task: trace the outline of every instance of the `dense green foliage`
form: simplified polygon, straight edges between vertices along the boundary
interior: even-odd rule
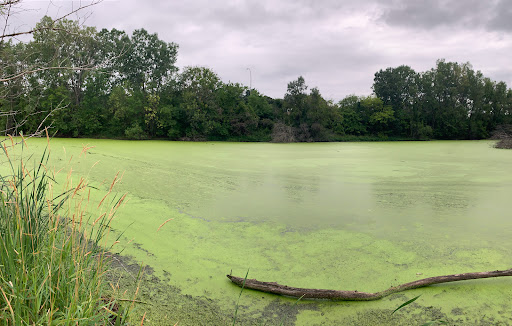
[[[283,99],[273,99],[239,84],[224,83],[216,73],[205,67],[187,67],[180,72],[176,66],[178,44],[167,43],[143,29],[136,30],[130,35],[115,29],[98,31],[94,28],[81,26],[76,21],[62,20],[55,22],[45,16],[38,25],[33,40],[27,43],[0,42],[1,79],[29,70],[35,70],[45,67],[80,67],[85,69],[43,69],[0,83],[0,107],[3,112],[16,112],[16,116],[8,115],[0,116],[0,125],[5,127],[8,133],[32,133],[51,111],[43,126],[52,126],[62,137],[101,137],[139,139],[281,141],[320,141],[362,139],[484,139],[498,125],[512,122],[512,92],[504,82],[494,82],[478,71],[474,71],[469,63],[460,64],[441,60],[429,71],[418,73],[406,66],[381,70],[375,74],[373,89],[375,95],[368,97],[348,96],[337,103],[324,99],[317,88],[308,89],[303,76],[290,82]]]
[[[490,132],[498,125],[512,122],[512,90],[508,89],[504,82],[497,83],[487,78],[479,71],[474,71],[469,63],[459,64],[438,59],[436,67],[423,73],[417,73],[409,67],[405,66],[383,70],[376,73],[373,87],[375,93],[386,105],[390,105],[395,113],[395,120],[392,126],[394,133],[416,138],[461,139],[478,139],[488,137]]]

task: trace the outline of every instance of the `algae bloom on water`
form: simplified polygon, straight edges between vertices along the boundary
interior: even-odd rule
[[[377,292],[390,286],[432,276],[510,268],[506,258],[511,249],[508,230],[512,229],[511,210],[512,176],[509,172],[512,152],[496,150],[490,141],[469,141],[291,144],[197,143],[148,141],[144,142],[54,139],[52,143],[54,162],[63,162],[87,143],[95,146],[79,159],[77,169],[99,184],[121,171],[125,175],[117,187],[118,193],[128,193],[126,204],[113,222],[113,228],[123,233],[119,246],[124,254],[152,267],[151,278],[158,279],[165,292],[141,289],[141,300],[164,304],[182,302],[164,310],[147,306],[140,307],[154,323],[188,325],[207,320],[212,324],[231,320],[240,289],[225,279],[225,274],[244,275],[249,268],[249,277],[299,287]],[[289,324],[304,325],[344,323],[362,325],[420,324],[437,317],[456,323],[508,322],[512,309],[504,304],[512,293],[511,279],[498,279],[440,285],[391,296],[376,302],[362,303],[301,301],[250,291],[243,292],[238,310],[239,320],[245,324],[279,321],[283,314]],[[391,316],[393,309],[418,294],[423,294],[414,304]],[[38,140],[30,140],[38,148]]]

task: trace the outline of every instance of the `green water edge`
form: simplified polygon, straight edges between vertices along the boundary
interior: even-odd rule
[[[512,151],[493,149],[491,141],[291,144],[189,143],[178,142],[53,139],[51,145],[55,169],[72,166],[76,176],[87,175],[99,188],[95,201],[101,198],[117,171],[124,171],[123,180],[116,186],[117,194],[128,193],[127,200],[112,224],[116,232],[125,232],[116,247],[127,259],[117,270],[121,288],[134,287],[135,262],[149,265],[139,291],[136,320],[146,312],[145,325],[230,325],[240,290],[224,276],[229,273],[243,277],[249,268],[249,277],[299,287],[353,290],[372,292],[421,278],[439,275],[511,268],[510,248],[512,176],[509,172]],[[512,307],[508,304],[512,289],[512,279],[503,278],[460,282],[407,291],[373,302],[302,301],[246,290],[241,297],[237,325],[279,325],[284,317],[284,325],[418,325],[434,319],[443,319],[454,325],[506,325],[512,323]],[[41,151],[46,143],[44,139],[30,139],[27,153]],[[419,294],[423,294],[416,302],[391,316],[395,307]],[[84,146],[92,146],[87,155],[81,154]],[[158,227],[171,217],[169,222],[157,232]]]

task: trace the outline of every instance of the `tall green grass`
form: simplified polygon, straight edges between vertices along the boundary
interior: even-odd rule
[[[110,229],[109,225],[123,198],[110,201],[108,206],[103,200],[95,209],[98,215],[87,215],[91,189],[85,179],[81,178],[74,184],[70,172],[64,185],[64,189],[55,195],[57,185],[53,174],[48,166],[49,150],[45,151],[39,160],[23,160],[23,154],[14,155],[20,150],[13,147],[24,145],[8,146],[2,144],[2,164],[9,169],[8,173],[0,176],[0,325],[121,325],[129,311],[129,307],[123,310],[107,288],[108,282],[106,275],[109,265],[108,252],[105,248]]]

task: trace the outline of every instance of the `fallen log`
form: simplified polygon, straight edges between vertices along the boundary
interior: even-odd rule
[[[436,284],[465,280],[469,280],[485,278],[490,278],[508,276],[512,276],[512,269],[497,271],[480,272],[457,274],[431,277],[418,280],[389,288],[381,292],[371,293],[355,291],[299,288],[282,285],[275,282],[264,282],[253,279],[249,279],[228,275],[227,276],[232,282],[241,287],[260,291],[270,293],[292,297],[308,299],[324,299],[350,301],[366,301],[377,300],[395,293]]]

